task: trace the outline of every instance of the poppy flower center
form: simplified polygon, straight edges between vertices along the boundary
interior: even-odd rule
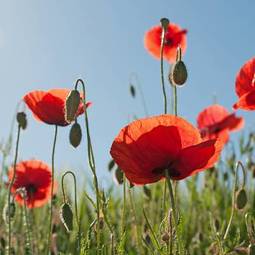
[[[174,168],[173,163],[172,161],[171,163],[170,163],[165,166],[160,167],[156,168],[155,167],[152,171],[153,174],[160,175],[165,175],[165,170],[167,170],[170,178],[174,178],[180,176],[180,172],[176,169]]]
[[[28,195],[34,194],[35,193],[37,189],[36,188],[33,184],[29,184],[26,188]]]

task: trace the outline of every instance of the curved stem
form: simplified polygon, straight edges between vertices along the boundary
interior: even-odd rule
[[[97,216],[97,254],[101,253],[100,252],[100,229],[99,225],[100,217],[100,195],[98,181],[96,173],[96,169],[94,155],[91,140],[90,134],[88,117],[86,103],[86,99],[85,92],[86,94],[85,85],[82,79],[79,79],[76,81],[75,88],[77,90],[78,85],[81,84],[83,91],[83,97],[84,95],[83,103],[84,111],[85,123],[87,138],[88,157],[89,161],[89,165],[93,175],[94,179],[94,185],[96,192]]]
[[[240,165],[243,172],[243,179],[242,188],[244,188],[245,184],[246,174],[245,169],[243,165],[239,160],[236,165],[235,175],[234,178],[234,185],[232,193],[232,205],[230,218],[224,235],[223,240],[226,240],[227,237],[230,229],[230,227],[232,223],[233,218],[235,209],[235,193],[237,189],[238,181],[238,170]]]
[[[49,225],[48,240],[47,251],[47,255],[49,254],[51,245],[51,241],[52,225],[53,207],[53,200],[54,182],[54,176],[55,168],[54,170],[55,164],[55,152],[57,136],[58,127],[59,126],[55,125],[55,130],[53,143],[52,152],[52,175],[51,190],[51,194],[50,211],[50,221]]]
[[[67,174],[71,174],[73,178],[74,182],[74,193],[75,199],[74,197],[75,206],[75,210],[76,220],[78,228],[78,255],[80,252],[80,228],[78,212],[77,199],[77,185],[76,178],[75,174],[71,171],[66,171],[63,175],[61,180],[62,190],[63,197],[64,201],[65,204],[66,202],[66,196],[64,186],[64,179]]]
[[[21,127],[22,126],[18,125],[18,130],[16,144],[15,155],[14,162],[14,166],[13,175],[10,183],[8,189],[8,240],[7,253],[8,255],[11,254],[11,223],[10,210],[11,190],[15,180],[16,176],[16,168],[18,153],[19,143]]]

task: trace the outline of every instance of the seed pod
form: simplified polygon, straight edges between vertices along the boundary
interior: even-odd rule
[[[136,94],[136,92],[135,88],[131,83],[130,85],[130,92],[132,97],[135,98]]]
[[[27,121],[26,114],[23,112],[18,112],[16,118],[19,125],[23,130],[25,130],[27,126]]]
[[[169,24],[169,20],[166,18],[161,18],[160,22],[162,27],[162,29],[163,27],[166,32],[167,29]]]
[[[60,212],[60,218],[65,227],[68,233],[69,232],[73,230],[73,213],[71,208],[69,204],[68,203],[64,203],[61,207]]]
[[[169,234],[166,232],[162,235],[162,240],[166,243],[168,243],[170,238]]]
[[[241,188],[243,189],[238,190],[236,196],[236,208],[239,210],[241,210],[246,206],[247,202],[248,198],[247,200],[247,195],[245,189]]]
[[[14,202],[10,202],[10,210],[8,207],[8,203],[5,204],[3,211],[3,218],[6,224],[8,224],[9,218],[9,212],[10,214],[10,219],[13,219],[15,215],[16,209],[15,203]]]
[[[74,148],[78,147],[81,141],[82,137],[82,133],[80,125],[78,123],[74,123],[71,128],[69,136],[70,143]]]
[[[179,60],[181,61],[177,61],[172,67],[170,71],[170,73],[168,77],[169,79],[170,84],[175,85],[181,86],[182,85],[186,82],[188,75],[186,66],[183,61]]]
[[[74,121],[76,114],[80,104],[81,99],[80,98],[80,94],[78,90],[72,90],[67,97],[67,98],[65,102],[65,119],[68,123],[72,123],[70,122]]]

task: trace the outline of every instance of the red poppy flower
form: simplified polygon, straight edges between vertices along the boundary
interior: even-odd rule
[[[178,25],[171,23],[169,23],[168,28],[165,35],[165,40],[164,45],[163,56],[167,61],[172,62],[172,63],[176,61],[176,53],[178,46],[180,46],[182,50],[183,55],[184,54],[186,49],[186,36],[187,30],[181,29]],[[160,26],[155,26],[145,33],[144,42],[145,47],[151,55],[152,54],[155,58],[159,59],[160,57],[161,38],[162,32],[162,27]]]
[[[251,110],[255,110],[255,57],[254,57],[244,64],[244,66],[242,67],[237,75],[236,80],[235,86],[236,94],[237,94],[239,98],[238,102],[233,105],[233,108],[236,109]]]
[[[69,124],[65,119],[65,114],[64,110],[65,106],[65,101],[70,91],[69,89],[53,89],[48,91],[33,91],[25,95],[23,99],[27,105],[33,113],[34,117],[38,120],[49,124],[61,126],[65,126]],[[81,102],[77,112],[77,116],[84,112],[83,105]],[[91,104],[87,103],[87,107]]]
[[[206,141],[202,141],[199,130],[182,118],[171,115],[161,115],[135,121],[123,128],[113,142],[110,153],[115,161],[125,174],[131,183],[138,184],[146,184],[156,182],[165,177],[165,170],[168,170],[171,179],[180,180],[205,169],[212,167],[217,160],[223,147],[223,143],[218,139],[214,139]]]
[[[37,160],[29,160],[27,161],[22,161],[16,165],[16,176],[15,181],[12,187],[12,193],[15,193],[16,190],[20,188],[25,188],[27,195],[27,205],[29,208],[40,207],[47,203],[51,196],[51,168],[45,163],[41,161]],[[20,205],[24,205],[24,200],[20,194],[15,195],[15,199]],[[9,181],[12,179],[14,170],[12,166],[9,170]],[[56,190],[56,184],[54,184],[55,188]]]
[[[199,114],[197,118],[197,125],[200,130],[200,131],[202,138],[207,139],[213,139],[219,137],[220,135],[223,141],[227,142],[229,138],[229,131],[236,131],[241,129],[244,125],[244,119],[241,117],[236,117],[235,113],[229,113],[223,106],[216,104],[210,106],[206,108],[201,112]]]

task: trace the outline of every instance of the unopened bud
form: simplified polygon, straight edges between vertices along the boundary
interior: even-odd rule
[[[82,137],[82,133],[80,125],[78,123],[74,123],[71,128],[69,136],[70,143],[74,148],[78,147],[81,141]]]
[[[169,242],[170,237],[168,233],[166,231],[162,236],[162,240],[167,243]]]
[[[99,219],[99,228],[102,229],[104,228],[104,219],[105,218],[101,217]]]
[[[242,210],[246,205],[248,200],[247,197],[247,195],[245,189],[241,188],[243,189],[238,190],[236,196],[236,207],[238,210]]]
[[[17,121],[20,127],[24,130],[26,129],[27,125],[27,121],[26,114],[23,112],[18,112],[16,116]]]
[[[131,83],[130,85],[130,92],[132,97],[135,98],[136,94],[136,92],[135,88]]]
[[[60,212],[60,218],[65,227],[67,231],[68,232],[72,231],[73,227],[73,213],[71,208],[69,204],[68,203],[64,203],[61,207]]]
[[[81,99],[80,98],[80,94],[78,90],[72,90],[67,97],[65,103],[65,120],[69,123],[71,123],[75,119],[77,111],[79,107]]]
[[[169,23],[169,19],[165,18],[162,18],[160,21],[162,28],[166,31],[168,28]]]
[[[168,77],[169,78],[169,82],[173,85],[177,85],[180,86],[184,84],[186,82],[188,75],[186,66],[183,61],[179,60],[173,65],[170,71],[170,73]]]
[[[10,207],[8,207],[8,203],[5,204],[3,211],[3,218],[6,224],[8,224],[9,220],[9,216],[11,220],[12,219],[13,219],[15,215],[16,209],[15,204],[14,202],[10,202]]]

